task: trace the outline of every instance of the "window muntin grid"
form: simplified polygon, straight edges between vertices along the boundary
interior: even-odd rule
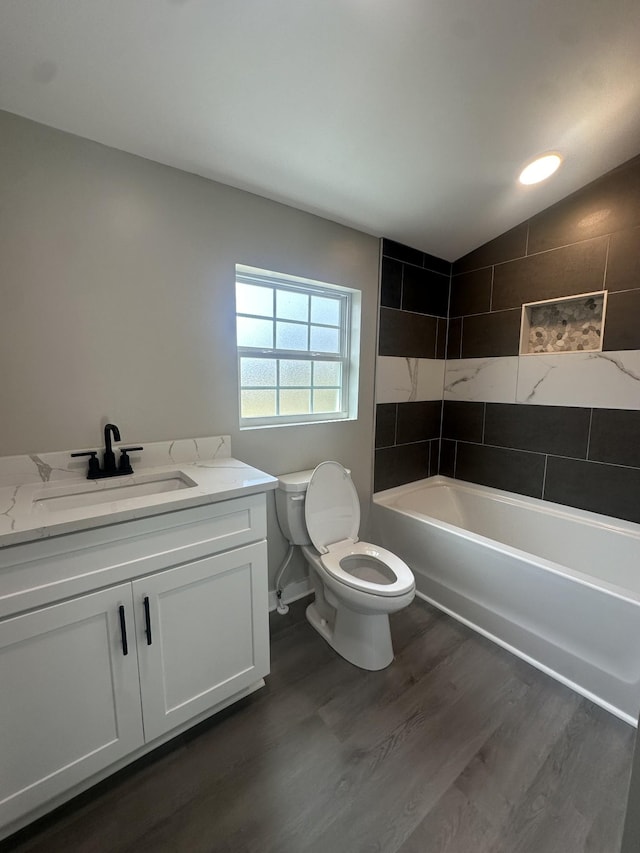
[[[241,427],[341,419],[348,417],[349,343],[351,296],[348,290],[314,282],[283,280],[276,275],[260,271],[249,274],[236,270],[236,319]]]

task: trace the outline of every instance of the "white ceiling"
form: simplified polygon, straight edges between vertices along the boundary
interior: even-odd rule
[[[0,108],[94,140],[241,188],[450,259],[458,257],[640,152],[640,0],[293,0],[2,0],[0,7]],[[547,149],[558,149],[567,159],[560,172],[540,187],[520,188],[514,180],[525,160]]]

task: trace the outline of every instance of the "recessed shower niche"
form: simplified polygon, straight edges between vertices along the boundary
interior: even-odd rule
[[[601,351],[602,347],[607,299],[607,291],[603,290],[579,295],[523,304],[522,309],[520,344],[520,355],[532,354],[594,351]]]

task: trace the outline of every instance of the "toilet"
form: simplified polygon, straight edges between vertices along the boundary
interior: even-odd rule
[[[388,615],[409,605],[415,596],[415,580],[409,567],[396,555],[385,549],[359,540],[360,504],[349,471],[337,462],[327,461],[310,470],[281,475],[276,493],[276,508],[280,527],[291,544],[300,546],[310,566],[315,599],[306,609],[307,620],[339,654],[354,665],[367,670],[381,670],[394,660]]]

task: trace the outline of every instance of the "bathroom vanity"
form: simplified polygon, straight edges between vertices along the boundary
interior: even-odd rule
[[[261,686],[269,668],[266,531],[266,492],[276,486],[276,479],[229,457],[225,438],[146,446],[148,465],[136,465],[136,474],[112,484],[85,481],[83,467],[60,454],[0,461],[0,838],[10,833],[172,737]]]

